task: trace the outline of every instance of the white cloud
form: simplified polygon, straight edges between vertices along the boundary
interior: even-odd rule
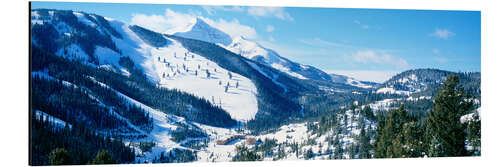
[[[405,60],[401,58],[390,55],[386,53],[380,52],[376,52],[372,50],[369,50],[365,51],[358,51],[350,56],[346,58],[350,59],[355,62],[365,64],[387,65],[391,66],[395,66],[399,68],[406,69],[410,67],[406,60]]]
[[[238,6],[205,6],[207,5],[201,7],[207,12],[207,14],[211,15],[215,14],[217,10],[226,11],[238,12],[242,12],[246,10],[242,7]]]
[[[289,21],[293,21],[294,19],[290,14],[286,12],[284,8],[278,7],[249,7],[248,10],[248,14],[252,16],[263,17],[274,17],[283,20]]]
[[[288,21],[292,21],[295,19],[287,12],[286,12],[284,8],[280,7],[255,7],[257,6],[252,7],[230,6],[202,6],[202,7],[206,12],[208,15],[212,15],[216,13],[218,10],[222,11],[243,12],[247,12],[249,15],[257,17],[272,17]]]
[[[168,30],[170,28],[168,27],[167,26],[168,22],[166,18],[162,15],[150,15],[138,14],[134,14],[132,15],[131,24],[137,25],[150,29],[160,32],[164,32]]]
[[[354,23],[359,25],[362,29],[369,29],[372,27],[366,24],[363,24],[358,20],[354,20]]]
[[[362,81],[370,81],[379,83],[383,83],[383,82],[388,80],[389,79],[393,76],[397,74],[402,71],[394,71],[386,70],[388,71],[381,70],[383,71],[371,70],[325,70],[325,72],[349,76]]]
[[[275,30],[274,26],[270,25],[269,24],[266,28],[267,33],[268,32],[271,32]]]
[[[317,38],[309,39],[303,39],[298,41],[300,42],[311,46],[322,47],[332,47],[349,48],[353,48],[353,46],[348,45],[340,43],[333,42],[324,40],[316,37]]]
[[[152,30],[158,32],[171,34],[177,32],[184,31],[190,27],[195,21],[196,16],[191,14],[175,12],[167,8],[164,15],[151,15],[137,14],[133,14],[130,24],[135,24]]]
[[[430,35],[435,37],[443,39],[447,39],[456,35],[455,33],[450,31],[446,29],[442,29],[436,28],[436,30],[432,33]]]
[[[203,20],[207,22],[209,25],[213,26],[218,29],[219,29],[228,34],[232,37],[243,36],[246,38],[251,39],[256,39],[259,37],[255,29],[252,27],[245,25],[240,24],[238,20],[236,19],[231,20],[233,21],[227,21],[223,19],[220,19],[216,21],[207,18],[203,18]]]
[[[180,32],[187,31],[195,22],[197,17],[202,19],[210,25],[227,33],[232,37],[243,36],[250,39],[254,39],[258,38],[258,34],[256,32],[254,28],[249,26],[240,24],[238,20],[234,19],[230,21],[227,21],[223,19],[215,20],[203,17],[199,14],[175,12],[174,10],[166,9],[164,15],[155,15],[133,14],[130,24],[134,24],[150,29],[154,31],[163,33],[172,34],[176,32]]]

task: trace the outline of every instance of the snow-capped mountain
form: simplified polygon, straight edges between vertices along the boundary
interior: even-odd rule
[[[195,39],[220,45],[228,50],[245,57],[281,71],[287,74],[295,77],[301,79],[328,80],[330,79],[329,75],[314,67],[297,63],[283,57],[273,50],[266,48],[255,42],[248,40],[241,36],[236,37],[233,39],[226,33],[209,24],[201,18],[197,18],[195,23],[189,29],[184,32],[178,32],[173,35],[188,38]]]
[[[471,93],[475,95],[476,94],[480,94],[477,89],[480,84],[480,72],[474,72],[460,73],[441,70],[435,69],[413,69],[398,74],[392,77],[387,81],[377,86],[375,91],[378,93],[393,94],[408,95],[416,93],[420,93],[424,94],[431,95],[437,92],[442,83],[446,82],[446,77],[451,74],[459,76],[463,87]]]
[[[49,42],[66,41],[66,43],[53,46],[59,56],[79,58],[83,60],[95,59],[95,65],[106,66],[129,76],[130,70],[120,65],[120,58],[127,56],[141,69],[151,82],[156,83],[161,87],[175,89],[192,94],[205,99],[214,105],[218,106],[231,114],[233,119],[241,121],[248,121],[254,118],[257,111],[256,87],[251,80],[237,73],[231,73],[231,71],[218,66],[216,62],[211,61],[197,54],[189,52],[178,42],[163,35],[138,26],[134,26],[115,20],[91,14],[66,11],[49,11],[39,10],[32,11],[34,30],[38,27],[53,28],[56,35],[52,40],[44,39],[42,34],[35,32],[33,41],[43,38],[43,42],[38,42],[42,47]],[[76,33],[84,31],[93,32],[95,36],[101,37],[107,45],[94,44],[90,41],[80,42],[71,42],[74,38],[78,39],[85,37],[90,34]],[[203,36],[218,37],[221,32],[214,29],[214,31],[202,31],[210,34],[199,34]],[[209,26],[200,20],[193,27],[193,31]],[[45,18],[39,15],[46,12]],[[101,18],[100,22],[92,18]]]
[[[337,83],[345,84],[362,88],[366,88],[367,89],[376,87],[379,84],[377,83],[366,81],[361,81],[354,78],[343,75],[335,74],[329,74],[331,78],[332,82]]]
[[[269,66],[286,73],[297,78],[302,79],[327,80],[330,80],[330,76],[324,72],[312,66],[299,64],[279,55],[278,53],[273,50],[264,47],[257,43],[243,37],[239,36],[234,39],[231,44],[225,47],[227,49],[235,53],[243,56],[247,58]]]
[[[201,18],[196,18],[196,22],[185,32],[178,32],[174,33],[174,35],[186,38],[196,39],[201,40],[203,41],[217,44],[218,43],[224,45],[229,45],[232,41],[231,37],[227,34],[218,29],[211,26],[207,23]]]

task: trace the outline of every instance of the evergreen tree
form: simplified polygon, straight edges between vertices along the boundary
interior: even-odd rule
[[[479,115],[475,113],[473,116],[472,120],[468,121],[467,124],[467,140],[468,144],[472,147],[472,151],[471,149],[473,155],[480,156],[481,154],[481,120],[479,119]]]
[[[71,157],[70,156],[68,152],[63,148],[56,148],[49,154],[50,164],[53,165],[68,165],[72,163]]]
[[[403,145],[405,138],[405,136],[401,134],[403,126],[409,119],[409,116],[407,112],[404,108],[404,105],[401,105],[399,109],[390,111],[390,112],[387,118],[381,117],[379,119],[377,130],[376,142],[375,157],[380,158],[392,157],[391,158],[403,157]]]
[[[305,152],[304,159],[308,160],[312,158],[313,158],[314,154],[312,150],[312,148],[310,148],[306,151]]]
[[[360,149],[359,158],[364,158],[362,159],[371,158],[370,153],[371,152],[369,152],[371,148],[370,139],[369,135],[367,134],[365,128],[362,126],[360,134],[360,139],[359,144],[360,142]]]
[[[459,77],[455,75],[449,75],[446,81],[441,88],[435,98],[435,102],[432,109],[429,113],[429,117],[427,122],[430,140],[433,143],[431,149],[433,149],[431,156],[464,156],[468,154],[465,148],[465,142],[466,136],[465,132],[466,128],[460,121],[461,116],[465,115],[471,108],[473,104],[471,101],[465,100],[469,98],[465,93],[462,87],[458,86],[459,82]]]
[[[94,160],[92,160],[91,164],[116,164],[116,162],[109,153],[105,150],[102,150],[98,152]]]
[[[247,147],[244,145],[240,146],[237,146],[236,149],[237,153],[236,156],[234,156],[232,160],[235,161],[257,161],[262,160],[262,158],[255,150],[251,150]]]

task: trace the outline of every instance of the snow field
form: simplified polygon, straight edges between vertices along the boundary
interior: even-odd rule
[[[209,101],[214,105],[219,106],[228,112],[233,119],[244,122],[248,121],[254,118],[258,110],[256,94],[257,90],[251,80],[240,75],[229,71],[219,66],[215,63],[199,55],[190,52],[186,49],[177,41],[173,41],[169,46],[161,48],[148,47],[152,56],[144,64],[153,71],[155,71],[156,76],[151,77],[158,81],[159,86],[171,89],[176,89],[196,95]]]
[[[68,126],[71,130],[72,126],[72,125],[56,117],[53,116],[39,110],[35,110],[35,116],[37,120],[45,120],[50,122],[54,124],[55,126],[59,128],[63,128],[68,124]]]

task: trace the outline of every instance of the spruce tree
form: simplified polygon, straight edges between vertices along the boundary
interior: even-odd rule
[[[98,152],[95,158],[91,163],[92,164],[116,164],[116,162],[108,152],[109,151],[103,150],[102,150]]]
[[[468,121],[467,124],[467,141],[472,148],[472,150],[471,150],[473,155],[480,156],[481,154],[481,121],[478,114],[474,114],[472,120]]]
[[[68,165],[72,163],[71,157],[70,156],[68,152],[63,148],[55,148],[49,155],[50,165]]]
[[[460,121],[461,116],[465,115],[472,107],[472,102],[467,100],[468,97],[462,87],[459,86],[459,77],[454,75],[449,75],[446,81],[440,89],[435,98],[435,102],[432,109],[429,113],[429,117],[427,122],[428,126],[428,136],[431,142],[431,146],[429,152],[432,152],[431,156],[464,156],[468,154],[465,148],[465,140],[466,136],[465,131],[465,126]]]

